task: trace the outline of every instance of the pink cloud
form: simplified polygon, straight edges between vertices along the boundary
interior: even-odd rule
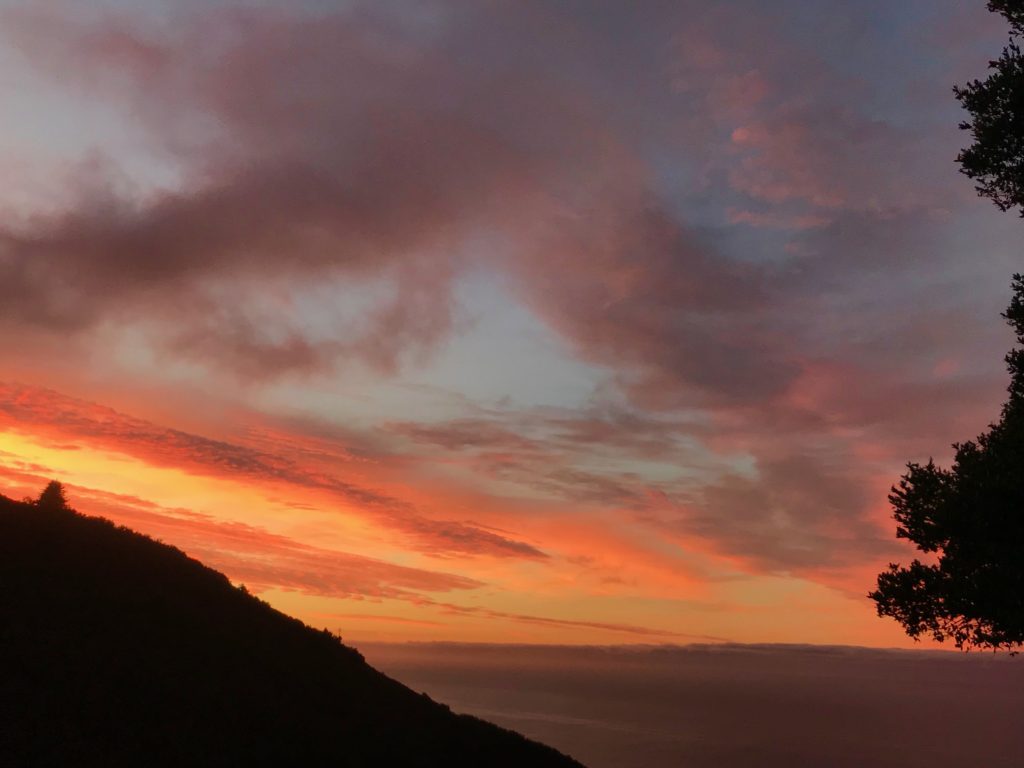
[[[318,15],[262,10],[202,12],[150,26],[130,14],[90,20],[32,10],[6,16],[14,37],[34,60],[122,108],[181,173],[181,188],[139,196],[100,177],[78,205],[25,223],[0,223],[0,338],[16,358],[43,336],[60,349],[93,344],[97,327],[137,327],[159,354],[251,380],[291,373],[318,374],[355,358],[388,375],[433,350],[454,331],[453,284],[472,267],[510,275],[517,295],[581,359],[606,372],[641,417],[617,420],[584,414],[539,422],[470,418],[440,424],[394,423],[386,431],[423,451],[447,451],[478,475],[527,487],[550,498],[620,507],[656,529],[695,539],[772,572],[885,556],[870,490],[880,476],[897,472],[907,450],[943,444],[995,402],[1000,348],[972,315],[979,305],[930,277],[960,262],[967,238],[977,234],[947,210],[970,192],[951,191],[939,169],[949,139],[927,124],[946,107],[895,114],[881,85],[903,75],[891,70],[854,78],[830,50],[836,32],[797,44],[783,19],[750,2],[734,6],[685,3],[663,17],[639,3],[613,12],[642,46],[532,4],[493,3],[471,8],[441,6],[429,26],[367,7]],[[329,491],[429,549],[541,559],[539,547],[463,521],[432,519],[402,500],[276,451],[171,430],[52,394],[5,390],[7,422],[141,456],[156,463]],[[352,318],[318,304],[316,323],[301,311],[318,285],[369,296]],[[652,483],[627,464],[652,460],[700,465],[695,481]],[[932,381],[939,350],[964,360],[961,370]],[[854,24],[860,12],[848,3],[836,22]],[[699,426],[679,425],[678,414],[697,411]],[[971,364],[994,349],[995,367]],[[621,464],[593,464],[617,449]],[[741,453],[747,472],[727,464]]]

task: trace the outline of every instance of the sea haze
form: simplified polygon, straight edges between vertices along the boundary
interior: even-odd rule
[[[555,746],[594,768],[771,768],[778,767],[926,768],[1024,766],[1024,732],[1020,719],[1024,697],[1024,658],[1003,655],[812,646],[710,645],[675,647],[577,647],[434,644],[366,644],[359,647],[372,665],[459,711],[474,714]]]

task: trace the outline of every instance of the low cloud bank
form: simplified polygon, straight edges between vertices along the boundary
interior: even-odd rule
[[[569,648],[446,644],[370,645],[359,648],[376,667],[460,711],[476,714],[550,743],[593,768],[639,768],[643,766],[684,766],[688,768],[792,767],[797,766],[936,768],[970,765],[998,767],[1024,765],[1024,736],[1017,716],[1024,677],[1024,661],[1002,656],[815,646],[719,645]]]

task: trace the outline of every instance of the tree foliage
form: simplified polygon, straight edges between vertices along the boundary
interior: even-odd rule
[[[911,540],[921,552],[931,555],[933,562],[924,563],[916,559],[906,568],[893,564],[878,577],[878,589],[869,595],[876,602],[879,615],[895,617],[914,639],[927,634],[940,641],[952,639],[958,648],[1017,648],[1024,643],[1024,275],[1014,275],[1012,300],[1004,316],[1015,331],[1018,345],[1005,357],[1011,376],[1008,400],[1003,407],[1001,419],[976,440],[954,445],[956,459],[950,469],[942,469],[930,461],[924,465],[912,463],[889,497],[897,524],[897,536]]]
[[[1010,22],[1012,30],[1017,34],[1024,33],[1024,2],[1021,0],[991,0],[988,4],[989,10],[1000,13]]]
[[[65,490],[63,484],[55,480],[49,482],[35,502],[38,507],[48,509],[68,509],[69,507]]]
[[[1024,0],[991,0],[988,5],[990,10],[1000,13],[1010,22],[1011,38],[998,59],[989,63],[991,72],[985,81],[974,80],[953,90],[972,118],[961,123],[961,128],[970,132],[974,142],[957,156],[962,172],[975,181],[979,194],[988,197],[1003,211],[1019,206],[1024,217],[1024,57],[1019,42],[1024,33]]]

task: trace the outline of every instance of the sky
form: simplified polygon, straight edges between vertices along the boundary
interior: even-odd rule
[[[517,643],[786,642],[905,646],[911,642],[865,598],[880,570],[915,554],[895,537],[886,495],[907,461],[950,461],[952,442],[972,438],[997,416],[1007,383],[1002,358],[1013,338],[1001,320],[1024,224],[977,197],[953,160],[965,141],[952,85],[982,75],[1008,34],[982,1],[702,0],[490,0],[201,2],[0,2],[0,493],[21,498],[58,477],[79,510],[108,517],[184,549],[283,610],[354,641],[446,640]]]

